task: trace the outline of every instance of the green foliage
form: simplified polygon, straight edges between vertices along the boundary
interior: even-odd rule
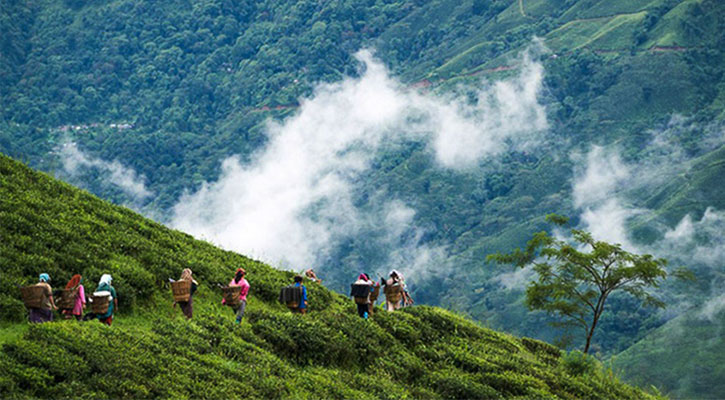
[[[562,324],[579,326],[586,331],[586,339],[584,354],[588,352],[593,334],[603,312],[607,300],[610,295],[617,292],[626,292],[646,304],[664,308],[664,303],[649,293],[647,289],[657,288],[667,275],[665,270],[666,260],[656,259],[649,254],[639,255],[624,251],[619,244],[612,244],[594,240],[591,234],[581,230],[571,229],[572,242],[557,239],[545,232],[534,233],[525,250],[516,249],[510,254],[493,254],[488,256],[488,260],[506,264],[512,264],[519,268],[531,267],[539,279],[528,284],[526,292],[526,299],[528,307],[533,310],[542,310],[562,318]],[[548,215],[547,220],[557,225],[566,224],[567,218],[556,215]]]
[[[569,375],[576,376],[581,376],[590,374],[596,370],[596,360],[590,356],[577,350],[575,350],[565,354],[562,358],[562,367]]]
[[[480,327],[470,321],[439,308],[419,306],[392,313],[379,311],[366,321],[356,315],[353,302],[317,284],[309,283],[311,311],[308,315],[292,314],[269,293],[290,281],[293,275],[189,238],[33,171],[0,155],[0,213],[7,220],[23,221],[33,217],[34,224],[2,225],[2,283],[31,281],[40,267],[21,263],[45,253],[45,265],[59,283],[76,271],[92,276],[111,271],[121,300],[126,298],[111,328],[95,322],[63,321],[30,325],[1,321],[12,328],[0,328],[0,397],[47,398],[79,397],[84,398],[291,398],[447,398],[576,397],[578,393],[617,392],[609,398],[651,398],[644,392],[629,388],[612,378],[605,382],[615,389],[603,389],[598,371],[576,377],[554,371],[565,368],[557,350],[544,343],[530,339],[521,339]],[[234,324],[231,310],[218,304],[221,296],[214,285],[230,276],[237,264],[246,267],[251,287],[247,314],[242,324]],[[201,285],[194,299],[195,316],[191,321],[172,313],[170,292],[161,282],[185,266],[192,266]],[[18,299],[15,286],[4,284],[0,293],[3,299]],[[57,236],[73,240],[68,244],[52,239]]]

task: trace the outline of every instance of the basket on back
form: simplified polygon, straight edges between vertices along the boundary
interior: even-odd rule
[[[375,286],[369,298],[371,303],[374,304],[377,300],[379,296],[380,292],[380,285],[376,285],[378,286]]]
[[[230,286],[226,287],[222,287],[223,296],[225,304],[233,307],[239,305],[240,301],[239,297],[241,292],[241,286]]]
[[[369,296],[371,292],[371,285],[367,284],[351,284],[351,296],[353,296],[356,304],[368,304],[369,300]]]
[[[20,288],[22,300],[27,308],[41,308],[44,296],[44,292],[45,288],[40,286],[31,285]]]
[[[396,284],[394,285],[386,285],[384,289],[384,293],[388,302],[393,303],[397,303],[401,300],[403,293],[403,289],[401,285]]]
[[[179,281],[171,282],[171,287],[174,299],[174,301],[179,302],[188,302],[190,297],[191,285],[192,282],[187,280],[181,280]]]
[[[111,299],[111,295],[110,292],[105,292],[109,294],[101,292],[96,292],[90,297],[91,303],[92,312],[96,314],[106,314],[108,311]]]
[[[57,300],[56,301],[56,305],[61,309],[72,309],[75,305],[76,295],[78,291],[78,287],[74,289],[65,289],[61,290]]]
[[[302,300],[303,291],[301,286],[290,285],[285,287],[281,289],[279,298],[280,302],[284,303],[289,308],[294,309],[298,308]]]

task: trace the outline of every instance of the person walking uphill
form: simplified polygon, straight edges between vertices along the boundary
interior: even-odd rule
[[[302,293],[300,301],[296,311],[302,314],[306,314],[307,310],[307,289],[303,284],[302,286],[303,277],[298,275],[294,277],[294,286],[301,287]]]
[[[396,270],[391,270],[389,274],[389,279],[383,281],[385,288],[384,292],[386,296],[386,300],[385,309],[388,311],[394,311],[406,306],[414,304],[412,297],[408,293],[404,278],[402,274]]]
[[[75,294],[74,299],[73,308],[69,309],[64,309],[62,312],[69,318],[75,317],[75,319],[80,321],[82,317],[83,311],[86,306],[86,302],[84,288],[82,284],[82,276],[78,274],[74,274],[69,281],[66,286],[66,290],[72,290]]]
[[[186,281],[191,282],[188,301],[184,301],[174,302],[174,307],[178,304],[186,318],[191,319],[193,315],[193,296],[198,287],[198,282],[192,278],[192,270],[188,268],[183,270],[179,281]]]
[[[34,286],[42,288],[42,296],[40,306],[39,308],[30,308],[29,321],[32,323],[38,323],[49,322],[53,320],[52,310],[57,310],[52,294],[52,289],[49,283],[50,279],[49,275],[46,273],[41,273],[39,276],[39,282]]]
[[[230,282],[228,286],[241,286],[239,297],[239,304],[234,310],[236,314],[236,323],[240,323],[244,315],[246,307],[246,301],[250,286],[245,278],[246,272],[243,268],[238,268],[233,279]],[[226,304],[226,300],[222,300],[222,304]]]
[[[102,314],[97,314],[96,317],[99,321],[109,326],[111,326],[113,320],[113,316],[115,312],[118,308],[117,296],[115,288],[112,285],[112,276],[109,274],[105,274],[100,278],[98,286],[94,295],[95,296],[99,293],[105,292],[110,293],[110,299],[107,312]]]
[[[357,306],[358,315],[362,318],[367,319],[369,314],[370,295],[374,289],[374,284],[365,273],[361,273],[358,277],[357,281],[351,285],[351,295],[354,299]]]

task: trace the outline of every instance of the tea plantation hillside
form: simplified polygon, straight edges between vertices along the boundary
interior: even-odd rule
[[[589,359],[561,354],[557,348],[536,340],[516,338],[484,328],[444,310],[431,307],[412,307],[396,313],[377,312],[369,321],[358,318],[349,299],[310,283],[310,315],[293,315],[275,301],[278,288],[290,281],[290,274],[178,233],[28,168],[0,154],[0,344],[0,397],[147,398],[151,397],[198,398],[473,398],[651,398],[648,394],[624,384]],[[15,285],[27,283],[44,270],[50,273],[57,287],[74,273],[83,273],[87,287],[92,288],[102,272],[112,272],[119,295],[120,314],[111,328],[92,322],[63,321],[31,326],[22,321],[25,314]],[[245,267],[252,287],[247,315],[241,325],[235,325],[230,311],[219,304],[220,294],[213,283],[225,281],[237,266]],[[170,293],[164,282],[187,266],[192,268],[201,284],[195,303],[195,318],[188,322],[170,307]]]

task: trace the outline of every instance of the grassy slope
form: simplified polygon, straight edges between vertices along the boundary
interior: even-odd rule
[[[632,377],[634,382],[645,382],[656,385],[675,398],[693,398],[693,393],[697,393],[696,398],[720,399],[725,391],[725,384],[721,378],[725,372],[725,366],[722,362],[722,355],[725,351],[725,341],[722,330],[725,316],[722,312],[709,319],[700,316],[694,312],[672,320],[613,359],[613,366]],[[675,364],[679,368],[671,368]]]
[[[0,156],[1,277],[2,315],[0,374],[0,397],[26,396],[43,397],[235,397],[458,398],[539,397],[581,398],[585,397],[642,398],[648,395],[619,383],[616,378],[598,371],[576,377],[555,348],[539,341],[516,338],[487,329],[443,310],[420,306],[392,314],[379,312],[369,322],[356,317],[352,302],[318,285],[310,284],[310,315],[292,315],[274,301],[277,289],[290,279],[291,273],[278,271],[260,263],[195,240],[34,171],[6,157]],[[78,271],[86,276],[89,288],[102,272],[113,272],[119,293],[121,314],[111,329],[96,323],[59,322],[37,326],[10,322],[23,314],[14,284],[30,281],[39,271],[49,271],[58,283]],[[247,317],[242,325],[233,325],[231,312],[219,304],[220,294],[212,287],[241,265],[247,268],[252,288]],[[171,306],[163,280],[190,265],[202,284],[195,300],[196,318],[188,323]]]

